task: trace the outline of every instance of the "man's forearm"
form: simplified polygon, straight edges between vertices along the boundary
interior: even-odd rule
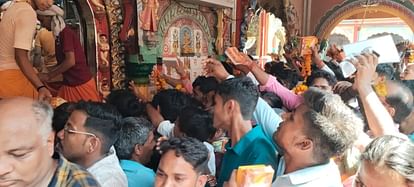
[[[381,102],[378,97],[370,86],[359,89],[359,94],[364,107],[364,110],[367,118],[368,124],[374,136],[377,137],[389,134],[394,134],[397,132],[394,126],[393,120],[391,116]]]
[[[56,70],[53,71],[48,74],[50,79],[51,79],[65,72],[70,69],[70,68],[74,66],[74,64],[70,63],[69,63],[65,60],[63,63],[58,66]]]
[[[175,87],[179,84],[181,84],[181,80],[179,79],[175,79],[171,77],[166,77],[165,79],[168,84],[174,87]]]
[[[155,128],[158,128],[159,124],[163,121],[164,121],[164,119],[157,109],[149,103],[147,103],[146,106],[146,110],[149,118]]]
[[[37,75],[32,66],[28,58],[28,51],[26,50],[20,49],[16,49],[15,53],[16,61],[17,64],[22,72],[25,76],[31,83],[35,88],[37,88],[43,85],[43,84]]]
[[[265,72],[257,65],[255,65],[257,64],[253,65],[251,71],[254,75],[257,81],[258,81],[260,85],[266,85],[269,78],[269,75]]]

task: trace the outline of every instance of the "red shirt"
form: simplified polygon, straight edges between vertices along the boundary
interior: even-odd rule
[[[75,65],[68,70],[63,73],[64,84],[70,86],[77,86],[85,83],[91,79],[92,75],[87,64],[85,54],[80,42],[79,36],[71,29],[69,27],[65,27],[59,34],[56,40],[55,44],[55,48],[56,58],[59,65],[64,61],[65,57],[65,52],[74,52],[75,58]]]

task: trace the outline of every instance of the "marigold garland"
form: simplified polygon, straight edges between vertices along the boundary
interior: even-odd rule
[[[312,61],[312,52],[311,48],[318,42],[318,39],[314,36],[307,36],[302,38],[301,50],[301,54],[304,60],[303,65],[302,63],[301,75],[304,79],[304,82],[296,86],[293,90],[294,93],[299,94],[300,94],[304,92],[309,88],[306,85],[307,78],[311,75],[312,71],[311,67]]]
[[[169,85],[166,80],[160,75],[162,75],[161,71],[157,68],[154,68],[151,74],[150,75],[150,80],[154,83],[156,87],[156,91],[158,92],[164,90],[169,89]],[[185,92],[185,89],[182,84],[177,84],[174,88],[180,91]]]
[[[385,82],[381,82],[379,83],[375,85],[374,84],[374,89],[378,96],[382,97],[386,97],[388,93],[387,94],[387,90],[386,83]]]
[[[161,75],[160,71],[156,68],[154,68],[150,76],[150,78],[154,83],[156,87],[157,91],[158,92],[162,90],[164,90],[168,88],[168,85],[165,79],[161,77]]]
[[[308,86],[304,83],[302,83],[300,84],[295,87],[294,87],[292,91],[296,94],[299,95],[306,91],[308,88]]]
[[[307,54],[303,55],[304,59],[304,63],[303,63],[301,72],[301,76],[304,77],[304,82],[301,82],[303,83],[297,85],[292,91],[296,94],[300,94],[304,92],[308,89],[308,86],[306,86],[306,82],[308,77],[310,76],[312,72],[311,68],[312,60],[312,54]]]

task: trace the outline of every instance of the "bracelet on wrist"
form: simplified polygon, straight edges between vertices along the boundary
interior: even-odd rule
[[[36,89],[39,93],[40,89],[45,88],[47,87],[44,85],[42,85],[36,88]]]

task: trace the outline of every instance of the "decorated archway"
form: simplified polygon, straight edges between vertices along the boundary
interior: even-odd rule
[[[177,22],[182,22],[178,25],[186,25],[200,30],[202,33],[203,40],[206,41],[208,53],[211,54],[213,50],[213,44],[214,40],[211,33],[209,24],[206,19],[202,12],[192,8],[188,8],[175,4],[171,4],[167,9],[160,20],[158,27],[158,39],[161,43],[158,53],[158,56],[163,56],[166,46],[165,42],[168,41],[168,35],[172,35],[175,34],[170,31],[177,28],[170,28],[177,25]]]
[[[336,6],[326,13],[321,19],[315,29],[314,34],[320,38],[328,38],[334,28],[343,20],[353,15],[363,13],[367,10],[366,6],[375,6],[375,10],[382,12],[385,12],[396,17],[400,18],[409,25],[410,29],[414,31],[414,22],[411,20],[414,20],[414,5],[411,1],[389,0],[371,0],[370,4],[366,5],[367,1],[365,0],[347,0],[341,4]]]

